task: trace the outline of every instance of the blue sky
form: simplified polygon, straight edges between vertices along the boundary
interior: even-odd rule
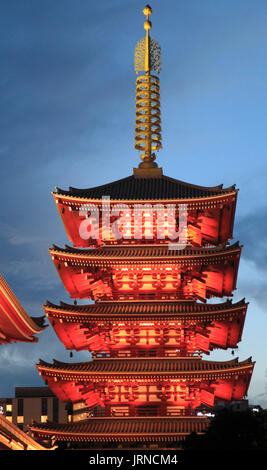
[[[0,23],[0,151],[1,167],[0,270],[30,315],[39,316],[43,314],[41,306],[47,299],[56,302],[69,299],[60,282],[46,249],[53,243],[63,245],[68,242],[51,195],[54,187],[91,187],[128,176],[140,160],[134,146],[135,83],[134,50],[136,42],[144,35],[142,10],[146,2],[135,0],[103,0],[99,2],[84,0],[2,0]],[[203,2],[196,0],[150,0],[153,11],[151,35],[160,42],[162,49],[161,89],[163,148],[158,154],[157,159],[165,174],[192,183],[210,186],[222,183],[226,186],[236,184],[239,189],[234,238],[244,244],[235,300],[245,297],[250,302],[242,340],[236,355],[242,360],[252,356],[256,363],[249,393],[250,402],[267,407],[266,381],[267,331],[267,208],[266,201],[267,167],[266,134],[267,112],[267,6],[266,0],[207,0]],[[50,362],[54,358],[66,361],[88,360],[88,353],[74,353],[72,360],[50,327],[39,336],[39,343],[34,345],[18,344],[0,346],[0,396],[12,396],[15,386],[44,385],[34,366],[39,357]],[[232,359],[231,351],[213,352],[210,358],[223,360]]]

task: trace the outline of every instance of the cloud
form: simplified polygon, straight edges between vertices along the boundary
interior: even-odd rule
[[[267,206],[258,208],[257,205],[251,212],[238,219],[235,226],[235,233],[238,238],[244,246],[242,252],[242,257],[253,262],[256,268],[267,272]]]
[[[267,290],[267,207],[256,206],[254,210],[250,210],[247,214],[238,218],[235,225],[235,232],[236,236],[241,242],[243,246],[238,284],[238,292],[245,296],[248,300],[253,298],[265,311],[267,308],[267,298],[266,294]]]
[[[2,118],[0,130],[1,152],[3,158],[1,170],[8,182],[9,174],[25,174],[29,171],[36,171],[64,157],[65,161],[73,162],[73,153],[68,151],[75,146],[78,154],[84,135],[90,134],[91,146],[94,139],[94,133],[98,139],[98,129],[102,129],[101,142],[103,142],[103,133],[112,123],[112,108],[116,107],[120,98],[120,108],[124,107],[127,87],[123,82],[122,76],[118,81],[118,67],[111,66],[112,49],[115,36],[110,34],[115,22],[111,22],[107,12],[111,11],[116,24],[126,9],[122,2],[115,1],[105,5],[105,12],[103,16],[103,6],[84,2],[76,2],[74,10],[70,4],[62,6],[56,2],[43,3],[30,1],[21,8],[20,2],[15,2],[15,7],[8,4],[4,6],[0,20],[1,39],[0,44],[1,67],[0,96]]]
[[[15,386],[44,386],[45,384],[43,380],[39,375],[35,364],[39,362],[39,358],[51,363],[55,358],[64,362],[77,362],[91,360],[90,354],[86,351],[79,353],[73,351],[73,358],[70,358],[69,353],[59,341],[51,326],[38,335],[38,343],[29,344],[27,343],[14,343],[0,346],[0,397],[13,395]]]
[[[267,309],[267,281],[260,281],[257,277],[253,279],[248,278],[247,281],[242,280],[238,282],[238,293],[240,298],[244,297],[250,302],[255,300],[265,313]]]
[[[266,393],[261,393],[249,396],[250,404],[253,405],[259,405],[264,409],[266,409],[267,407],[267,393],[265,392]]]
[[[22,245],[31,245],[29,246],[35,245],[39,247],[47,242],[45,236],[38,235],[32,235],[32,233],[22,233],[21,227],[16,227],[6,223],[0,221],[0,239],[5,239],[11,245],[21,246]]]

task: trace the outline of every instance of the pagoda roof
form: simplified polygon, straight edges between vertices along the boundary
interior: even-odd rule
[[[181,440],[187,435],[193,432],[200,433],[204,433],[209,424],[210,420],[206,417],[189,416],[181,417],[145,417],[139,416],[137,417],[94,417],[77,422],[65,424],[58,424],[49,422],[40,424],[35,422],[29,427],[34,435],[44,439],[51,438],[53,442],[62,441],[106,441],[116,439],[117,442],[124,441],[146,440],[151,441]]]
[[[39,340],[34,335],[43,331],[48,325],[44,325],[44,316],[34,318],[29,316],[22,306],[17,298],[1,274],[0,275],[0,343],[9,343],[13,341],[32,342],[36,342]]]
[[[202,303],[194,301],[172,301],[168,300],[160,301],[118,301],[114,302],[104,301],[97,302],[93,304],[81,305],[73,305],[63,302],[58,305],[48,301],[43,307],[49,316],[55,314],[56,317],[65,318],[70,318],[75,322],[95,320],[130,320],[143,319],[148,320],[161,318],[165,320],[171,317],[191,321],[196,319],[203,322],[220,320],[224,318],[246,312],[248,304],[243,299],[238,302],[232,303],[231,299],[221,303]]]
[[[132,175],[125,178],[109,183],[95,187],[84,189],[69,187],[69,190],[64,190],[57,188],[54,194],[76,198],[91,199],[100,199],[104,196],[108,196],[113,200],[156,200],[204,198],[214,196],[218,196],[237,191],[234,185],[224,189],[222,184],[217,186],[209,187],[200,186],[188,183],[163,175],[159,177],[150,178],[142,178]]]
[[[50,448],[48,449],[37,442],[34,439],[24,432],[14,424],[9,421],[6,417],[0,415],[0,446],[6,450],[53,450],[56,448]]]
[[[152,258],[155,259],[168,259],[173,258],[178,260],[185,258],[196,259],[222,256],[240,252],[242,247],[237,242],[228,246],[228,245],[212,247],[196,247],[188,246],[183,249],[174,249],[166,244],[154,245],[119,245],[107,245],[99,248],[83,249],[74,248],[67,245],[63,249],[53,244],[50,250],[51,255],[55,254],[68,258],[100,260],[101,261],[111,259],[109,260],[120,261],[130,259],[131,263],[135,261],[143,260],[147,262]]]
[[[229,361],[214,361],[204,360],[200,356],[181,358],[158,357],[156,358],[107,358],[95,359],[89,362],[69,363],[65,363],[54,359],[53,364],[49,364],[41,359],[37,367],[42,372],[54,375],[63,375],[65,381],[67,375],[74,378],[80,376],[84,376],[99,375],[103,376],[107,375],[111,376],[140,375],[152,376],[159,375],[173,375],[183,377],[192,374],[200,376],[208,374],[215,374],[235,373],[244,371],[248,371],[252,372],[254,366],[251,357],[241,362],[236,358]]]

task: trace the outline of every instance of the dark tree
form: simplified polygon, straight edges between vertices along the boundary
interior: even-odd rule
[[[267,449],[267,435],[265,427],[265,417],[266,415],[262,409],[257,413],[250,410],[242,411],[234,411],[225,408],[216,413],[215,417],[212,419],[209,427],[204,435],[198,435],[194,433],[187,437],[183,444],[183,449],[208,450],[244,450]]]

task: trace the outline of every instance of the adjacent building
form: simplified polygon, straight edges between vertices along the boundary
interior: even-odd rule
[[[46,450],[46,448],[38,443],[29,436],[29,431],[26,425],[31,423],[33,417],[41,421],[41,416],[34,408],[32,398],[26,403],[25,398],[22,392],[22,396],[17,395],[17,389],[15,398],[0,398],[0,450]],[[25,310],[8,284],[0,273],[0,345],[5,344],[18,342],[35,343],[38,341],[37,335],[43,331],[46,327],[44,323],[44,317],[30,317]]]
[[[15,387],[15,397],[9,398],[0,398],[0,414],[6,418],[10,422],[16,425],[20,429],[26,432],[29,431],[28,426],[31,425],[34,420],[38,422],[45,423],[49,421],[56,423],[66,423],[72,421],[72,407],[68,406],[64,403],[60,401],[48,387]]]
[[[29,451],[38,450],[54,450],[55,447],[48,448],[37,443],[29,434],[24,432],[17,426],[11,423],[8,419],[1,415],[0,416],[0,451],[7,450],[13,450],[17,451],[22,450],[31,450]]]
[[[36,335],[42,332],[47,327],[44,323],[45,317],[30,317],[25,310],[2,275],[0,273],[0,345],[15,342],[38,342],[38,337]]]

